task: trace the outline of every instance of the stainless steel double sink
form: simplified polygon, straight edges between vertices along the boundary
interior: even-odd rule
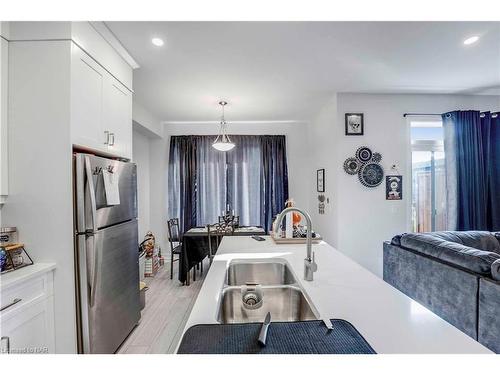
[[[301,321],[319,319],[319,314],[304,292],[286,261],[282,259],[246,260],[232,260],[227,269],[225,280],[220,296],[217,318],[220,323],[233,323],[262,322],[269,311],[273,321]]]

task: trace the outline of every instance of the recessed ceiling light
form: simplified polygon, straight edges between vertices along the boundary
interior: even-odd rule
[[[162,39],[158,38],[154,37],[156,38],[152,38],[151,43],[152,41],[152,44],[159,47],[164,45],[164,41]]]
[[[479,36],[474,36],[470,37],[464,40],[463,44],[465,45],[469,45],[474,43],[478,41],[479,40]]]

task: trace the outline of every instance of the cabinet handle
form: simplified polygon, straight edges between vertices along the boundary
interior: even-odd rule
[[[5,352],[8,354],[10,354],[10,338],[7,336],[2,336],[1,339],[2,343],[5,339],[6,341],[6,350]],[[2,353],[4,352],[3,347],[2,349]]]
[[[108,131],[104,131],[106,138],[106,139],[104,143],[104,145],[109,145],[110,143],[110,132]]]
[[[109,133],[109,140],[110,138],[108,145],[110,146],[114,146],[115,140],[115,134],[113,133]]]
[[[19,298],[15,298],[12,302],[0,308],[0,312],[5,310],[10,307],[22,301],[23,300]]]

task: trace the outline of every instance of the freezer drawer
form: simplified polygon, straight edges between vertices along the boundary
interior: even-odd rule
[[[114,353],[138,322],[140,318],[140,307],[138,261],[138,246],[137,219],[129,222],[100,230],[93,235],[82,235],[78,236],[80,290],[82,351],[89,353]]]
[[[84,233],[89,230],[93,231],[133,219],[137,217],[137,176],[136,165],[132,163],[119,161],[95,156],[88,154],[75,154],[76,201],[77,233]],[[120,205],[108,206],[106,203],[103,174],[103,170],[112,170],[118,177],[118,181],[120,201]],[[93,222],[95,214],[95,223]]]

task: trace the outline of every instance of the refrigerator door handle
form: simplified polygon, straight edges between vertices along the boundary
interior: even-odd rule
[[[88,254],[87,256],[88,249],[87,242],[88,236],[84,235],[79,235],[77,239],[78,249],[79,284],[79,289],[80,317],[79,321],[81,332],[81,336],[79,340],[79,353],[90,353],[90,337],[89,314],[89,299],[90,294],[88,289],[90,286],[91,275],[89,275],[88,264]]]
[[[92,256],[92,263],[91,261],[92,266],[90,278],[91,281],[89,286],[90,288],[90,307],[93,307],[95,304],[95,294],[97,281],[97,277],[99,264],[99,252],[96,248],[96,237],[93,235],[88,235],[87,239],[91,239],[92,244],[92,248],[91,252]]]
[[[93,232],[97,231],[97,216],[96,201],[95,192],[93,184],[93,175],[91,167],[90,157],[87,154],[85,157],[85,166],[87,178],[86,177],[87,183],[87,187],[89,192],[91,209],[92,221],[92,230]]]

